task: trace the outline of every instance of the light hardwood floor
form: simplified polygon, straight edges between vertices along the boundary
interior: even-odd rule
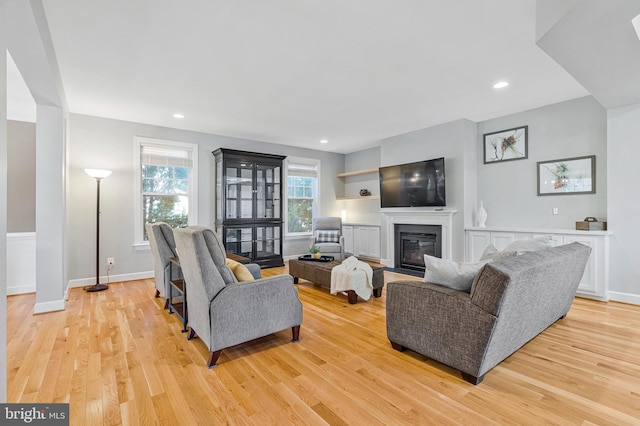
[[[331,295],[301,279],[298,289],[304,312],[300,343],[290,343],[290,329],[222,351],[217,368],[206,369],[207,349],[199,339],[187,341],[178,318],[162,309],[162,299],[153,299],[154,287],[151,279],[112,284],[106,292],[91,293],[73,288],[65,311],[33,316],[34,294],[8,297],[7,311],[8,402],[69,402],[71,425],[131,424],[194,425],[235,424],[262,425],[311,424],[351,425],[456,424],[613,424],[640,424],[640,307],[610,302],[603,303],[577,298],[568,315],[489,372],[479,387],[463,382],[458,372],[410,351],[400,353],[391,348],[385,332],[385,296],[349,306],[344,295]],[[385,272],[385,282],[409,277]],[[263,275],[283,272],[283,268],[263,269]]]

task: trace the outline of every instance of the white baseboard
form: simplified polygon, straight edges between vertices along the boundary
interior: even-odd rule
[[[65,308],[65,299],[61,300],[53,301],[48,302],[34,303],[34,314],[37,314],[50,312],[64,310]]]
[[[16,295],[36,292],[36,286],[35,284],[32,284],[28,285],[22,285],[14,286],[8,285],[7,288],[7,295]]]
[[[105,284],[143,279],[152,278],[154,277],[154,271],[144,271],[146,272],[141,272],[125,274],[110,275],[107,283],[107,276],[100,277],[100,283]],[[70,288],[82,287],[90,285],[96,284],[95,278],[87,278],[70,280],[67,290],[67,294]]]
[[[640,305],[640,295],[618,292],[608,291],[609,300],[614,301],[632,304]]]

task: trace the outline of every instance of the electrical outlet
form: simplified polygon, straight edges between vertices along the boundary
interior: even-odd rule
[[[107,265],[108,269],[112,269],[112,268],[114,264],[114,259],[113,257],[109,257],[107,260]]]
[[[555,206],[552,210],[552,214],[554,215],[558,215],[559,213],[559,209],[556,207]]]

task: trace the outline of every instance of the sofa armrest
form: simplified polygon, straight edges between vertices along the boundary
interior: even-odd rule
[[[387,334],[391,342],[410,349],[472,375],[477,375],[490,337],[497,318],[472,304],[468,293],[429,283],[418,281],[396,281],[388,283],[386,304]]]
[[[234,283],[225,286],[210,303],[211,333],[211,351],[225,348],[276,332],[302,323],[302,305],[298,297],[298,291],[293,282],[293,278],[289,275],[278,275],[253,281]]]

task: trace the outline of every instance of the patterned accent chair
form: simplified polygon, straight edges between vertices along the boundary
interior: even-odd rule
[[[166,223],[161,222],[147,223],[145,227],[151,250],[153,257],[156,293],[155,297],[163,296],[166,300],[171,279],[181,279],[182,275],[179,268],[170,269],[170,259],[177,256],[175,247],[176,247],[172,227]],[[173,270],[174,277],[169,276],[170,270]]]
[[[302,305],[298,297],[298,292],[290,275],[277,275],[252,281],[238,282],[231,270],[225,263],[226,252],[219,238],[212,230],[197,225],[173,230],[185,280],[188,309],[188,324],[191,328],[187,339],[192,339],[196,333],[209,349],[210,355],[206,365],[210,368],[214,367],[223,349],[286,329],[291,327],[293,342],[298,341],[302,317]]]
[[[313,219],[313,233],[311,245],[316,245],[320,250],[321,255],[326,256],[333,256],[337,260],[344,260],[344,237],[342,234],[342,221],[340,217],[318,217]]]

